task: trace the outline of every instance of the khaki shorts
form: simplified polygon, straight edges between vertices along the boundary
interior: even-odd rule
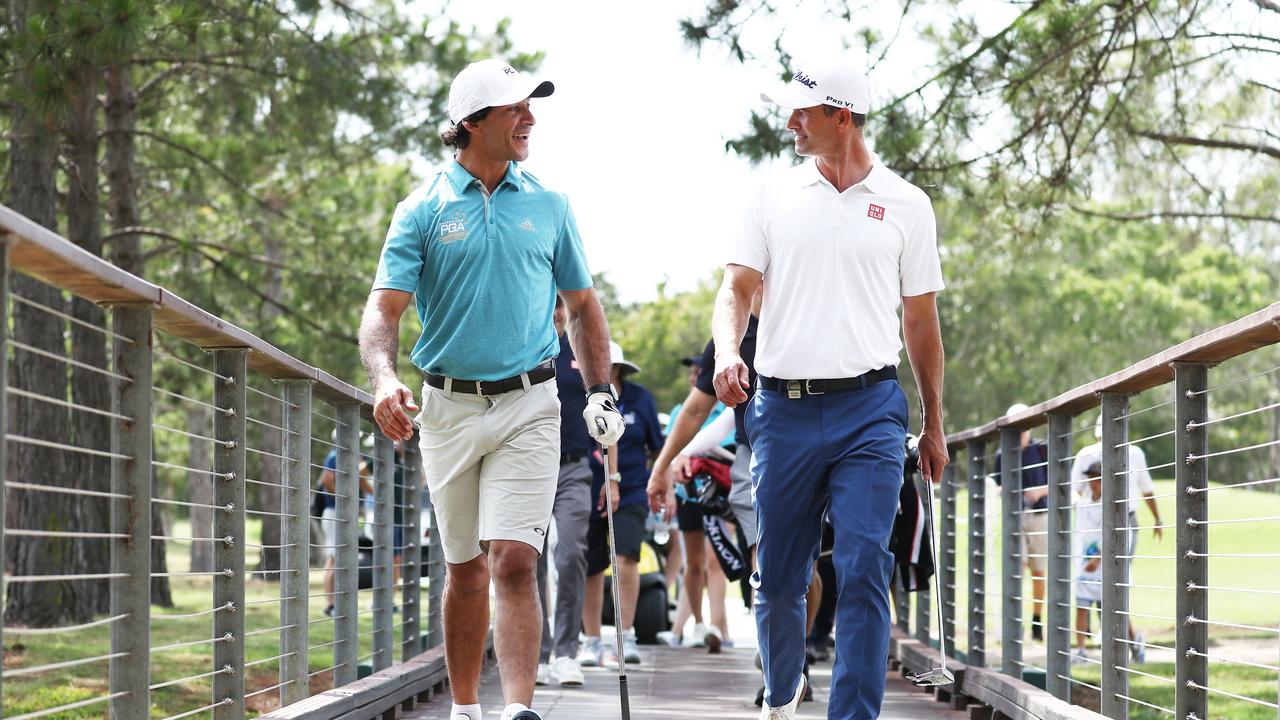
[[[423,385],[423,407],[416,419],[420,429],[420,447],[426,481],[434,506],[445,559],[451,565],[470,561],[484,552],[481,544],[493,540],[519,540],[542,552],[556,492],[560,455],[560,404],[556,384],[553,379],[524,389],[487,397],[446,391]]]
[[[1023,513],[1021,526],[1024,533],[1023,539],[1024,555],[1027,564],[1031,570],[1032,574],[1042,576],[1046,573],[1048,540],[1047,532],[1047,511],[1030,512],[1031,508],[1026,508]]]

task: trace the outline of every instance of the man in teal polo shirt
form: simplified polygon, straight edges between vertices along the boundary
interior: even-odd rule
[[[490,617],[488,591],[491,577],[497,589],[494,640],[506,705],[502,720],[541,720],[531,708],[542,624],[534,574],[550,521],[560,457],[559,404],[553,362],[560,348],[551,317],[558,290],[568,311],[567,333],[589,390],[584,418],[592,438],[604,445],[614,445],[625,429],[610,382],[609,334],[603,311],[595,294],[572,211],[564,194],[549,191],[517,164],[527,158],[533,119],[529,99],[551,95],[553,84],[529,78],[499,59],[469,64],[451,84],[448,107],[453,126],[441,136],[456,158],[396,207],[360,327],[360,351],[375,394],[374,419],[392,439],[410,439],[417,423],[426,480],[432,495],[447,568],[443,607],[446,657],[454,703],[450,720],[481,720],[478,685]],[[411,391],[396,374],[399,319],[413,297],[423,330],[410,356],[425,378],[422,409],[412,421],[407,412],[417,410]]]

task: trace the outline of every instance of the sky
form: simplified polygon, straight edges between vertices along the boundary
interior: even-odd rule
[[[488,30],[503,16],[512,19],[509,33],[517,49],[545,51],[545,59],[537,74],[557,85],[555,95],[533,102],[537,123],[531,137],[531,155],[525,165],[549,187],[569,194],[593,272],[604,272],[625,303],[651,300],[665,281],[669,292],[689,289],[721,267],[747,193],[767,171],[725,151],[725,140],[742,132],[752,108],[765,109],[759,91],[778,85],[777,64],[746,67],[729,59],[720,47],[708,44],[701,56],[684,44],[677,24],[680,17],[698,16],[705,3],[686,0],[659,0],[623,6],[615,3],[560,0],[534,3],[489,0],[448,5],[450,18]],[[853,30],[818,15],[819,3],[801,1],[786,11],[785,47],[799,55],[807,48],[838,50],[840,34]],[[874,98],[886,96],[878,75],[918,75],[928,68],[882,65],[870,76]],[[896,24],[896,9],[885,24]]]

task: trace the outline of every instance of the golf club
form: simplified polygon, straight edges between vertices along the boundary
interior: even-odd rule
[[[612,595],[615,631],[615,651],[618,666],[621,709],[622,720],[630,720],[628,688],[623,649],[623,635],[620,596],[620,577],[618,571],[614,538],[614,527],[612,507],[611,484],[609,478],[609,446],[601,444],[606,479],[604,485],[606,495],[605,501],[608,529],[608,541],[611,571],[613,580],[612,585]],[[604,429],[602,420],[597,420],[602,434]]]
[[[920,687],[932,687],[949,685],[955,682],[954,674],[947,669],[946,661],[945,628],[943,624],[942,600],[940,590],[939,572],[933,572],[934,595],[937,601],[941,666],[920,673],[908,674],[907,679]],[[938,555],[934,542],[933,497],[932,482],[929,478],[924,481],[927,489],[928,502],[927,507],[927,523],[930,548],[938,562],[946,562]]]

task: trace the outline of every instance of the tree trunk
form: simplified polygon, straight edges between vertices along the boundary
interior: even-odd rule
[[[270,512],[279,512],[281,507],[281,494],[278,485],[283,483],[282,463],[274,457],[262,456],[262,481],[276,484],[257,486],[260,508]],[[271,302],[264,303],[260,315],[262,332],[267,333],[273,326],[280,313],[277,304],[282,298],[281,272],[277,265],[271,264],[266,267],[267,280],[263,292]],[[258,570],[267,579],[278,579],[277,573],[281,566],[281,550],[276,547],[262,547]],[[279,546],[281,537],[281,525],[279,517],[267,515],[262,517],[262,546]],[[283,455],[282,433],[273,427],[261,426],[261,450]],[[263,229],[265,255],[273,261],[281,261],[283,253],[281,243],[268,227]],[[265,408],[263,421],[279,428],[284,423],[281,403],[264,399]],[[271,198],[273,206],[283,205]]]
[[[188,479],[190,502],[203,505],[212,505],[214,498],[212,477],[203,473],[189,472]],[[186,409],[186,432],[207,437],[212,436],[212,420],[207,409],[202,406],[189,405]],[[188,438],[188,466],[199,471],[211,468],[211,446],[208,441],[197,438]],[[191,543],[190,568],[191,572],[208,572],[213,570],[213,545],[208,542],[197,541]],[[213,511],[207,507],[193,507],[190,511],[192,538],[212,538],[213,522]]]
[[[116,65],[108,68],[106,75],[106,95],[105,112],[107,133],[106,140],[106,166],[109,191],[108,206],[113,231],[140,225],[136,194],[135,160],[136,156],[133,132],[135,128],[137,99],[133,86],[130,67]],[[130,233],[112,238],[110,259],[118,267],[140,277],[144,276],[139,234]]]
[[[97,91],[98,70],[86,63],[75,66],[70,75],[71,105],[64,128],[69,163],[67,200],[68,240],[97,257],[102,254],[101,219],[99,212]],[[106,317],[97,304],[71,295],[69,313],[91,327],[72,322],[70,353],[73,359],[89,367],[108,368],[109,362],[105,335],[91,328],[106,328]],[[102,374],[72,366],[72,400],[81,407],[109,410],[112,385]],[[111,488],[111,463],[110,458],[74,453],[70,458],[74,483],[85,490],[108,492]],[[110,451],[110,419],[97,414],[77,410],[74,414],[74,446],[101,451]],[[75,514],[72,524],[78,531],[109,532],[110,502],[104,498],[84,497],[74,505]],[[110,571],[110,543],[86,539],[78,542],[78,570],[87,573],[106,573]],[[83,581],[82,591],[94,600],[94,612],[103,613],[110,611],[108,580]]]
[[[14,103],[11,125],[9,167],[10,208],[56,232],[56,188],[57,128],[51,118],[22,110],[22,103]],[[54,581],[33,583],[9,582],[3,621],[10,625],[51,626],[91,620],[95,603],[80,592],[83,583]],[[76,540],[10,536],[5,544],[6,571],[14,576],[76,573]],[[72,528],[77,498],[63,494],[8,489],[5,507],[7,527],[66,531]],[[10,442],[8,477],[28,482],[65,486],[73,484],[65,452],[18,442]],[[19,436],[64,443],[70,440],[67,411],[62,406],[13,397],[10,432]],[[15,349],[10,378],[11,387],[60,399],[67,399],[67,365]],[[16,303],[12,305],[13,339],[60,355],[65,353],[64,322],[41,310]],[[12,274],[12,293],[56,309],[64,306],[60,292],[20,273]],[[9,1],[9,31],[15,35],[25,32],[28,3],[24,0]],[[32,66],[17,66],[10,78],[18,92],[31,89]]]
[[[107,133],[106,150],[106,167],[108,183],[108,210],[114,231],[141,225],[136,196],[136,156],[133,133],[136,123],[137,96],[132,83],[131,68],[126,65],[111,65],[106,72],[106,94],[105,113]],[[140,237],[131,233],[113,238],[109,258],[119,267],[139,277],[144,276]],[[166,608],[172,604],[168,577],[152,578],[152,602]],[[167,572],[166,542],[159,540],[151,542],[151,572],[156,573]],[[151,512],[153,535],[166,535],[163,515],[158,505],[153,504]],[[158,496],[160,490],[153,481],[152,496]]]

